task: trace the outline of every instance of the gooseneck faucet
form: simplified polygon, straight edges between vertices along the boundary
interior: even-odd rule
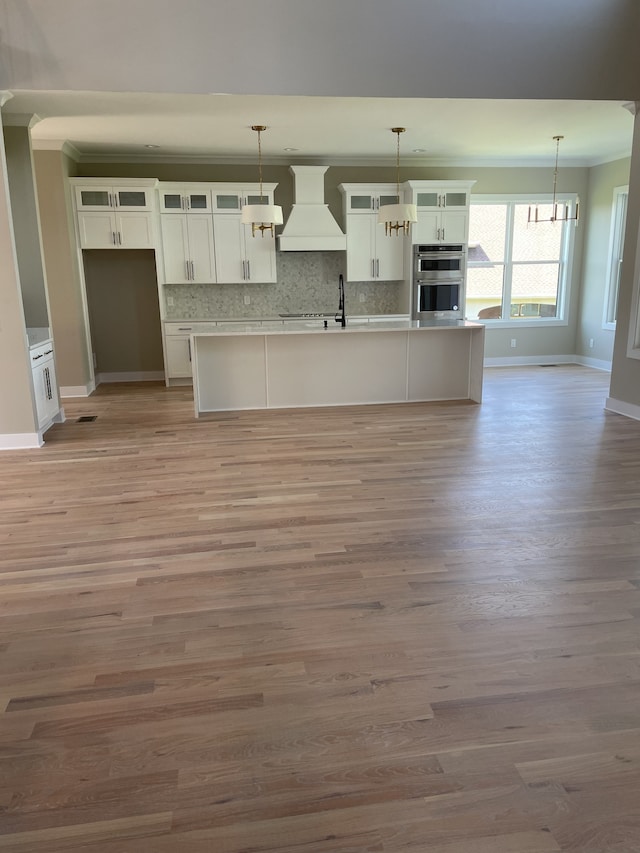
[[[343,275],[339,274],[339,299],[338,312],[335,316],[335,321],[341,324],[342,328],[346,327],[345,301],[344,280]]]

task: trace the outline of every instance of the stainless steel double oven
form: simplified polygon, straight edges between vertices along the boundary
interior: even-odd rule
[[[412,313],[413,319],[432,319],[436,317],[459,319],[464,317],[464,291],[466,264],[466,246],[462,244],[416,244],[413,248]]]

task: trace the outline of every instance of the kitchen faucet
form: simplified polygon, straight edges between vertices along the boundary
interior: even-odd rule
[[[335,316],[335,321],[340,323],[343,328],[346,328],[345,302],[344,279],[342,273],[339,276],[339,299],[338,312]]]

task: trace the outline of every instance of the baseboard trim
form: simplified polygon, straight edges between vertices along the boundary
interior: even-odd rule
[[[484,363],[484,367],[493,367],[564,364],[578,364],[609,372],[611,371],[611,362],[578,355],[564,355],[529,356],[519,357],[505,357],[485,358]]]
[[[609,397],[606,399],[604,408],[607,411],[625,416],[640,421],[640,406]]]
[[[484,367],[491,367],[541,365],[568,364],[576,363],[576,355],[563,355],[526,356],[516,357],[489,357],[484,359]]]
[[[612,362],[589,357],[576,355],[575,358],[575,362],[582,365],[610,373],[612,368]]]
[[[28,449],[39,449],[44,443],[41,432],[32,433],[0,434],[0,451],[5,451]]]
[[[93,380],[85,385],[65,386],[61,386],[59,390],[61,398],[80,397],[88,397],[95,391],[96,385]]]
[[[96,384],[109,383],[132,382],[157,381],[164,381],[165,377],[164,371],[125,371],[121,372],[106,372],[96,374]]]

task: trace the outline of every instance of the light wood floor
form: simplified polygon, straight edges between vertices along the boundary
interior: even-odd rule
[[[53,427],[42,450],[0,455],[0,850],[40,853],[242,853],[627,853],[640,850],[640,423],[603,411],[609,375],[575,366],[488,370],[484,405],[439,404],[225,414],[194,421],[190,390],[148,386],[102,386],[91,399],[66,401],[67,423]],[[80,415],[98,415],[93,423],[75,423]]]

